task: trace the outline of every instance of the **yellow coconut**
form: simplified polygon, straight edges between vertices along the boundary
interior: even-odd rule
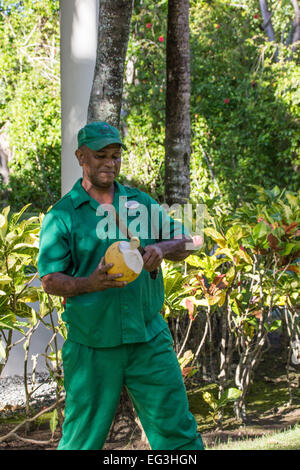
[[[105,254],[105,264],[113,263],[113,265],[108,271],[109,274],[114,274],[121,273],[124,275],[115,281],[123,281],[132,282],[138,277],[142,270],[143,266],[143,259],[138,249],[136,249],[140,246],[140,242],[138,238],[133,237],[130,242],[124,241],[118,241],[112,244],[107,250]]]

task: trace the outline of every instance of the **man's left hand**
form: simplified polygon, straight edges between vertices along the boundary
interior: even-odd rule
[[[163,253],[160,247],[156,244],[151,244],[153,245],[149,245],[144,248],[145,252],[143,256],[144,265],[144,269],[149,272],[153,271],[154,270],[159,267],[163,259]]]

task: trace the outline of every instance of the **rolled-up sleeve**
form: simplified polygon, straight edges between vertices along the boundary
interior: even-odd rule
[[[40,278],[41,278],[47,274],[55,272],[65,272],[71,263],[70,236],[67,228],[62,220],[55,214],[50,211],[44,217],[40,233],[38,267],[38,271]]]

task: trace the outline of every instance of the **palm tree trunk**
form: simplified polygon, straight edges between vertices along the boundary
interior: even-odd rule
[[[119,127],[123,87],[123,78],[127,48],[130,31],[130,27],[133,5],[133,0],[100,0],[99,7],[98,45],[94,77],[89,104],[87,121],[89,122],[97,120],[102,121],[106,121],[115,126]]]
[[[165,154],[165,197],[167,204],[177,203],[181,204],[185,202],[189,199],[190,191],[190,139],[191,135],[190,114],[190,57],[189,34],[189,0],[169,0],[168,5],[168,23],[166,60],[167,72],[166,111],[166,131]]]

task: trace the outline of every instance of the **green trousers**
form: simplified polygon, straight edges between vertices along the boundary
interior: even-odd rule
[[[149,342],[122,345],[114,348],[92,348],[67,340],[63,347],[64,380],[66,393],[65,419],[63,425],[63,433],[57,449],[62,450],[99,450],[103,448],[115,414],[123,385],[127,390],[147,436],[152,450],[204,450],[201,436],[197,432],[197,425],[194,417],[189,411],[186,391],[182,378],[181,370],[172,346],[172,336],[167,328]]]

